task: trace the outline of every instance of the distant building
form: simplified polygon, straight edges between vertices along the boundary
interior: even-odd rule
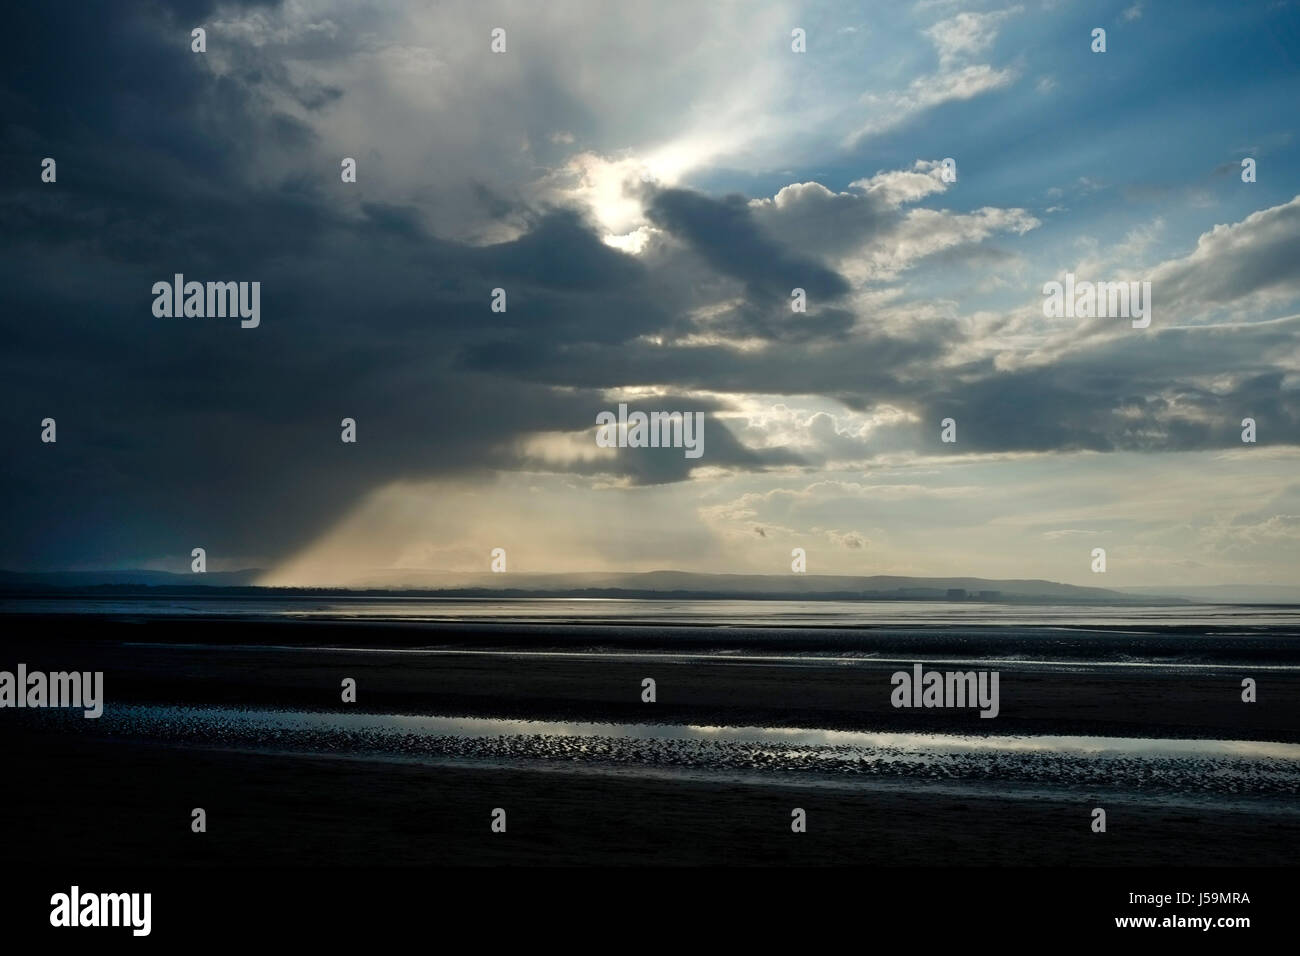
[[[995,601],[1001,599],[1001,592],[998,590],[981,590],[979,593],[979,599],[986,601]]]
[[[952,600],[964,600],[967,596],[967,591],[963,588],[949,588],[946,593],[947,599]]]

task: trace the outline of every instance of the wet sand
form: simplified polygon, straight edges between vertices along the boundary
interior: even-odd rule
[[[678,648],[696,634],[675,635],[672,648],[610,646],[604,634],[548,636],[506,629],[457,631],[358,625],[335,629],[320,625],[197,622],[90,625],[82,621],[74,631],[48,625],[16,632],[5,641],[7,660],[46,670],[103,670],[109,700],[177,704],[218,704],[315,710],[343,709],[340,687],[344,677],[357,680],[357,709],[379,712],[577,720],[932,732],[1211,738],[1300,742],[1300,649],[1293,640],[1282,657],[1273,638],[1221,640],[1218,651],[1200,649],[1194,661],[1147,663],[1152,656],[1133,638],[1124,645],[1129,663],[1080,659],[1066,646],[1040,648],[1037,660],[1010,660],[1003,639],[955,642],[948,634],[859,642],[850,658],[837,638],[828,645],[800,635],[802,654],[782,654],[766,643],[748,653],[693,653]],[[1000,672],[1000,714],[983,720],[974,709],[896,709],[890,704],[891,675],[918,660],[943,660],[942,670],[994,669]],[[1242,677],[1258,681],[1258,702],[1241,702]],[[656,680],[657,702],[641,702],[642,680]],[[330,639],[361,650],[342,650],[304,641]]]
[[[1300,842],[1300,819],[1236,811],[1177,808],[1103,797],[1110,819],[1106,834],[1091,833],[1088,816],[1100,794],[1080,792],[1075,801],[978,795],[795,786],[775,779],[764,783],[576,773],[560,768],[530,770],[416,765],[396,762],[181,749],[126,742],[89,746],[72,741],[27,739],[19,753],[33,772],[8,795],[0,833],[9,861],[56,859],[67,865],[580,865],[1088,865],[1293,865]],[[200,805],[208,813],[208,833],[190,833],[190,811]],[[490,832],[491,810],[507,809],[507,833]],[[791,809],[807,811],[807,833],[790,832]]]
[[[104,670],[107,721],[46,712],[1,713],[23,783],[8,789],[1,838],[11,860],[123,865],[589,864],[1252,865],[1292,865],[1300,848],[1294,761],[1182,758],[1173,762],[1049,752],[1013,759],[914,754],[790,747],[644,741],[628,731],[471,734],[428,729],[392,739],[346,726],[361,715],[423,714],[448,717],[972,735],[1079,734],[1107,737],[1299,742],[1300,677],[1271,635],[1238,636],[1170,662],[1130,641],[1130,663],[1115,667],[1059,647],[1041,649],[1036,659],[1007,654],[1007,642],[963,640],[965,665],[1001,672],[1001,715],[982,721],[975,710],[897,710],[888,703],[897,642],[780,635],[747,653],[700,654],[643,633],[629,646],[591,633],[541,640],[537,632],[273,624],[114,622],[71,631],[29,621],[4,639],[5,665],[22,661],[35,670]],[[952,635],[913,636],[900,650],[922,661],[952,654]],[[307,714],[322,730],[288,735],[258,711]],[[1241,676],[1259,680],[1259,704],[1240,702]],[[202,806],[208,813],[209,833],[190,833],[190,810]],[[339,687],[345,676],[358,681],[358,703],[343,705]],[[1091,809],[1107,809],[1107,833],[1090,831]],[[507,809],[507,833],[489,829],[492,808]],[[794,807],[808,811],[807,833],[790,832]],[[642,678],[657,680],[658,701],[641,702]]]

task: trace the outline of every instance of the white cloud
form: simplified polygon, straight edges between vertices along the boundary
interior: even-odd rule
[[[1292,302],[1300,293],[1300,271],[1295,266],[1300,260],[1300,194],[1287,203],[1254,212],[1238,223],[1216,225],[1198,238],[1195,249],[1186,257],[1161,264],[1152,271],[1150,278],[1164,307],[1177,309],[1180,317],[1203,315],[1225,307],[1261,309]]]
[[[1001,23],[1023,9],[1018,6],[1003,10],[983,13],[963,12],[936,24],[924,32],[935,44],[942,67],[951,66],[957,61],[983,53],[991,46],[996,37]]]
[[[920,77],[912,82],[906,91],[863,95],[863,102],[872,109],[873,116],[850,136],[848,144],[853,145],[863,138],[901,125],[918,113],[947,102],[969,100],[981,94],[1008,86],[1014,81],[1017,75],[1013,69],[997,69],[985,64],[966,66],[957,71]]]
[[[919,207],[905,211],[902,207],[947,190],[938,160],[920,160],[909,170],[884,171],[852,183],[846,192],[835,192],[817,183],[792,184],[780,190],[774,198],[750,201],[755,217],[772,236],[793,249],[824,255],[853,282],[893,280],[923,257],[964,244],[980,242],[996,233],[1022,234],[1039,226],[1041,221],[1024,209],[984,207],[965,214]]]
[[[1003,22],[1024,9],[1017,5],[1003,10],[983,13],[963,12],[935,24],[924,32],[935,46],[939,61],[939,71],[913,79],[906,89],[879,93],[867,92],[860,101],[870,109],[872,115],[847,138],[846,145],[853,146],[865,137],[897,127],[923,111],[948,102],[969,100],[982,94],[1008,86],[1017,78],[1016,70],[1009,68],[997,68],[985,63],[968,62],[991,47]]]

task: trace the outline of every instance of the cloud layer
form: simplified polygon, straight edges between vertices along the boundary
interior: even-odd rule
[[[1253,417],[1270,447],[1300,445],[1299,197],[1293,194],[1226,222],[1182,229],[1148,261],[1118,262],[1096,281],[1150,279],[1157,319],[1144,331],[1121,320],[1045,320],[1040,286],[1078,264],[1068,250],[1044,259],[1034,236],[1056,232],[1043,195],[967,187],[980,165],[959,161],[959,182],[944,181],[939,153],[917,149],[884,163],[863,158],[859,143],[948,105],[1012,87],[1025,71],[996,57],[998,33],[1027,13],[1019,6],[910,25],[927,57],[912,78],[803,115],[816,130],[799,139],[788,86],[807,65],[787,49],[792,14],[774,4],[745,25],[707,11],[704,29],[687,37],[644,4],[595,20],[575,8],[522,19],[503,8],[418,15],[396,6],[193,2],[77,16],[16,10],[4,87],[3,279],[7,293],[3,426],[12,439],[0,497],[6,530],[0,564],[19,568],[156,562],[202,543],[226,565],[278,563],[357,518],[385,488],[512,488],[531,475],[573,508],[567,490],[691,487],[689,508],[714,535],[705,550],[725,562],[731,534],[815,539],[840,552],[868,553],[890,537],[877,522],[856,520],[852,491],[816,515],[770,505],[792,488],[851,488],[839,473],[1031,455],[1193,453],[1240,449],[1241,418]],[[677,448],[602,455],[592,441],[596,414],[621,402],[706,414],[706,457],[690,461]],[[264,318],[256,331],[226,319],[155,319],[149,289],[178,272],[193,280],[259,280]],[[874,485],[877,497],[913,487],[929,509],[968,506],[981,496],[903,479]],[[1274,541],[1294,531],[1293,511],[1248,523],[1250,540]],[[488,28],[510,22],[509,53],[488,53]],[[625,540],[622,563],[671,559],[671,545],[639,555]],[[189,28],[207,24],[209,54],[189,51]],[[35,442],[43,418],[58,420],[58,444]],[[358,445],[338,441],[342,417],[357,419]],[[57,184],[39,182],[43,156],[58,159]],[[340,182],[341,157],[358,160],[358,183]],[[942,419],[957,420],[957,447],[939,441]],[[441,554],[404,544],[389,561]],[[817,176],[818,148],[842,171]],[[507,311],[489,309],[495,288],[507,290]],[[807,311],[791,311],[794,288],[807,294]]]

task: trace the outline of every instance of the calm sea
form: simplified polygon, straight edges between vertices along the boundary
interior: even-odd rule
[[[938,602],[896,601],[657,600],[592,598],[445,599],[408,597],[187,596],[111,598],[13,598],[0,600],[0,613],[176,617],[216,615],[254,619],[324,619],[450,622],[460,621],[632,623],[790,627],[1028,626],[1185,627],[1205,629],[1255,627],[1300,632],[1300,606],[1206,605],[1145,606],[1137,605],[1002,604],[967,601]]]

